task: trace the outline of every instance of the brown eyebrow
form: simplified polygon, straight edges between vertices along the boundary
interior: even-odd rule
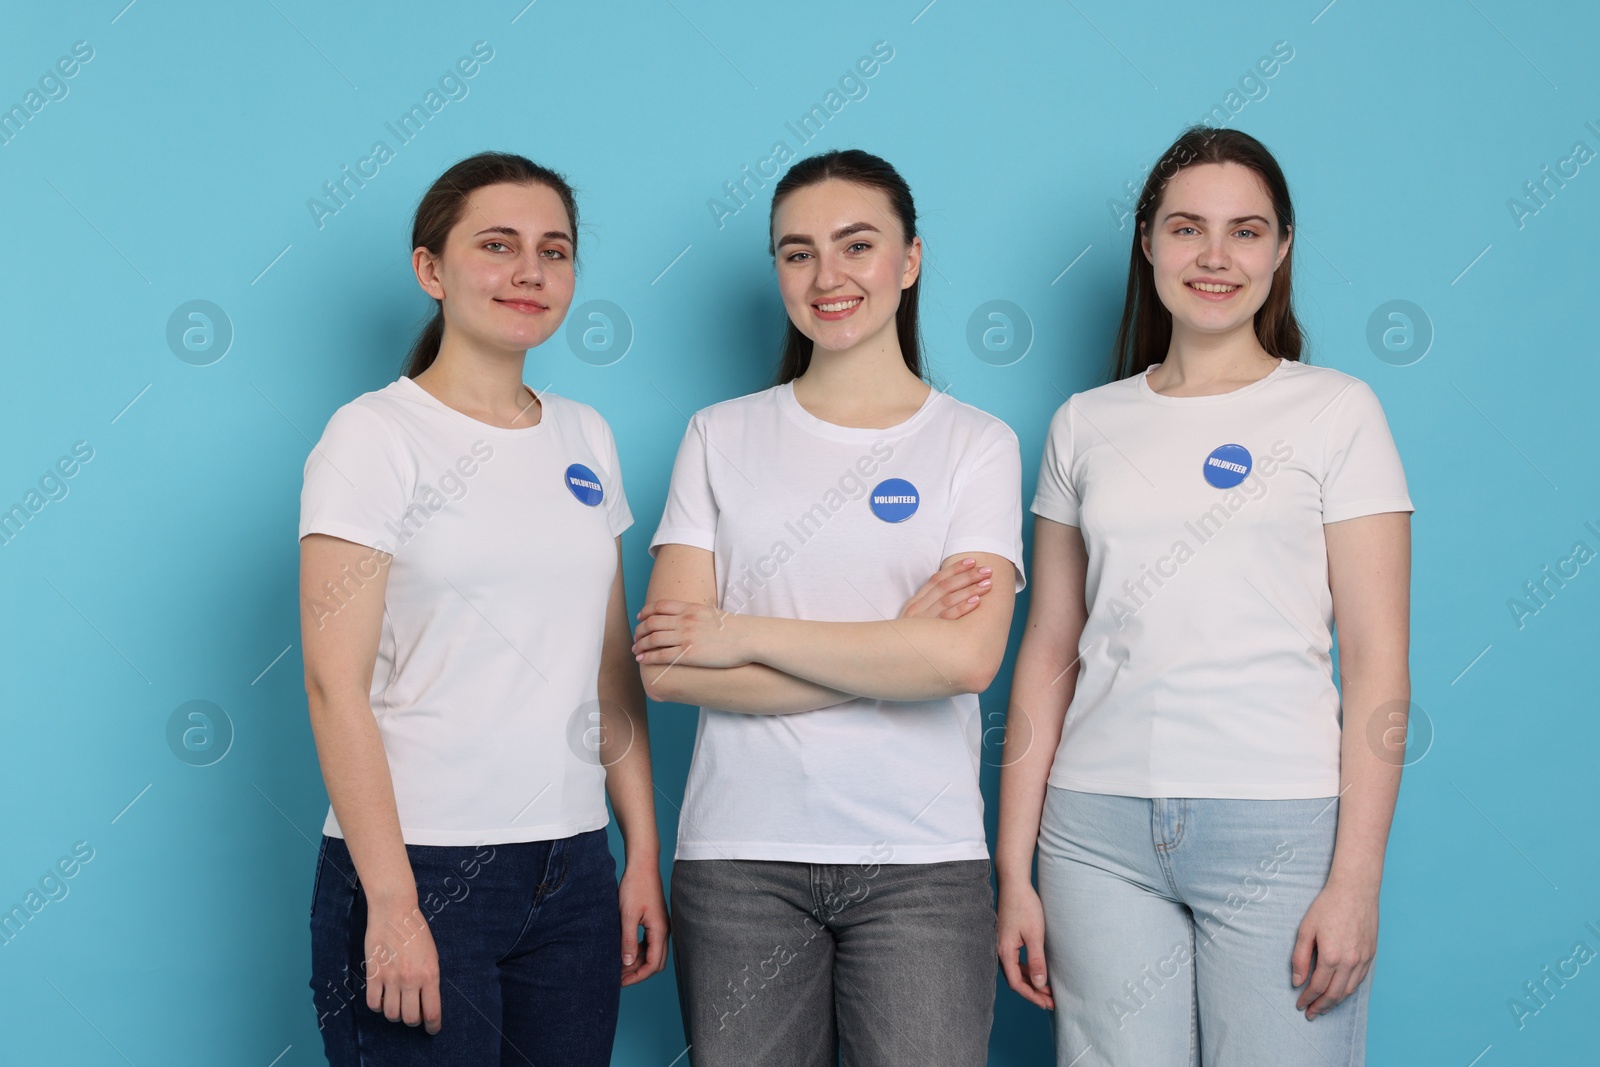
[[[1182,218],[1204,223],[1208,220],[1204,217],[1193,213],[1178,211],[1169,212],[1163,219],[1163,223],[1175,218]],[[1229,225],[1235,225],[1250,221],[1258,221],[1269,228],[1273,225],[1270,220],[1261,215],[1247,215],[1230,220]]]
[[[860,232],[880,232],[878,228],[867,222],[856,222],[834,231],[830,236],[832,241],[838,241]],[[813,241],[809,236],[800,234],[788,234],[776,241],[776,247],[782,247],[789,244],[812,245]]]
[[[474,236],[481,236],[485,234],[498,233],[513,237],[521,236],[519,231],[513,227],[505,226],[492,226],[479,231]],[[552,231],[544,232],[543,238],[563,240],[570,243],[572,239],[566,231]]]

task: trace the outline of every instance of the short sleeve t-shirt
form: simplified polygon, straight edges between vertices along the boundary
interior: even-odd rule
[[[678,453],[664,514],[650,547],[673,542],[713,551],[720,608],[747,614],[821,621],[890,621],[947,557],[964,552],[996,553],[1016,564],[1016,589],[1022,589],[1020,458],[1016,436],[1003,422],[934,389],[912,419],[887,429],[847,428],[823,421],[803,409],[788,384],[705,408],[692,418]],[[892,847],[892,863],[987,858],[979,785],[979,697],[965,694],[942,699],[904,702],[859,698],[825,709],[786,715],[754,715],[702,708],[675,853],[679,859],[733,858],[847,863]]]
[[[1402,466],[1378,399],[1367,384],[1338,370],[1282,360],[1267,376],[1231,393],[1171,398],[1153,391],[1142,374],[1074,395],[1052,417],[1032,511],[1046,519],[1080,528],[1088,554],[1085,597],[1089,615],[1078,647],[1080,673],[1049,778],[1050,785],[1086,792],[1139,796],[1286,799],[1336,796],[1340,789],[1340,700],[1331,673],[1333,610],[1323,525],[1375,513],[1413,511]]]
[[[586,404],[545,392],[538,425],[511,429],[491,426],[448,406],[407,377],[338,408],[305,464],[299,535],[322,533],[390,553],[383,620],[369,696],[391,771],[403,839],[410,845],[460,845],[557,839],[607,825],[603,768],[591,743],[605,617],[617,565],[614,538],[631,524],[614,439],[605,420]],[[380,566],[376,555],[324,589],[314,612],[320,620],[359,597]],[[343,837],[331,806],[323,832]]]

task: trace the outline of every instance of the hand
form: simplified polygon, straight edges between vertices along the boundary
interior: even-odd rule
[[[1376,950],[1378,919],[1378,889],[1330,881],[1314,900],[1300,926],[1291,958],[1292,986],[1307,985],[1296,1001],[1297,1010],[1304,1010],[1308,1020],[1331,1009],[1355,990],[1367,974]],[[1315,971],[1311,966],[1314,947],[1316,958]]]
[[[439,965],[437,950],[429,928],[413,897],[406,905],[394,906],[373,905],[369,900],[369,914],[365,939],[365,967],[367,982],[367,1006],[374,1011],[382,1010],[389,1021],[402,1021],[411,1026],[423,1024],[429,1034],[436,1034],[442,1026]]]
[[[647,605],[638,613],[639,623],[632,648],[638,663],[664,665],[680,663],[686,666],[729,669],[753,662],[743,649],[742,616],[703,604],[670,600],[661,600]]]
[[[622,970],[621,985],[625,987],[640,982],[663,970],[670,933],[667,911],[658,865],[653,861],[648,864],[641,862],[627,864],[619,886],[622,930]],[[644,926],[645,935],[642,941],[638,938],[637,929]]]
[[[1042,904],[1032,884],[1001,882],[997,908],[998,950],[1001,965],[1011,989],[1030,1002],[1048,1010],[1055,1010],[1053,994],[1048,984],[1044,942],[1045,925]],[[1019,961],[1019,949],[1026,949],[1026,962]]]
[[[969,558],[953,562],[936,572],[905,605],[898,617],[904,619],[918,617],[952,619],[960,618],[977,607],[982,596],[992,589],[991,567],[975,568],[975,560]]]

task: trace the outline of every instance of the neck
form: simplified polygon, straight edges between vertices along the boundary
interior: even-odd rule
[[[815,404],[838,408],[865,410],[901,405],[910,397],[925,397],[926,386],[907,366],[899,344],[895,321],[891,320],[879,333],[847,349],[829,350],[814,346],[806,372],[794,381],[797,396]]]
[[[425,381],[430,391],[460,407],[482,410],[521,410],[530,403],[529,392],[523,383],[526,352],[482,348],[453,335],[447,329],[436,359],[417,379],[420,384]]]
[[[1276,359],[1262,347],[1255,333],[1253,321],[1244,323],[1234,330],[1222,334],[1200,333],[1186,328],[1175,320],[1171,341],[1160,372],[1167,385],[1188,384],[1203,385],[1209,382],[1259,376],[1263,367],[1275,363]]]

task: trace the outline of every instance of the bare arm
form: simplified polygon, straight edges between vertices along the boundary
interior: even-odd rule
[[[1014,566],[999,554],[971,553],[946,559],[944,568],[970,557],[993,571],[992,585],[978,608],[956,619],[915,617],[871,622],[827,622],[724,613],[700,603],[653,599],[645,608],[636,648],[644,664],[732,668],[759,663],[819,686],[868,698],[904,701],[935,699],[961,693],[981,692],[991,682],[1003,658],[1014,602]]]
[[[659,702],[683,703],[754,714],[784,714],[828,707],[851,699],[851,694],[801,680],[768,666],[754,663],[726,669],[685,665],[669,658],[664,662],[638,662],[638,670],[650,698]],[[665,544],[658,549],[647,592],[647,601],[670,600],[706,606],[715,612],[716,594],[713,553],[703,549],[677,544]]]
[[[998,836],[995,857],[998,892],[999,955],[1010,987],[1025,999],[1049,1010],[1055,1007],[1045,968],[1043,910],[1032,880],[1033,861],[1050,772],[1078,676],[1078,645],[1087,616],[1085,601],[1087,551],[1079,528],[1035,517],[1030,609],[1013,674],[1001,776]],[[1019,951],[1026,948],[1026,980]]]
[[[1366,974],[1376,947],[1378,897],[1386,848],[1405,754],[1383,741],[1405,723],[1410,701],[1409,639],[1410,515],[1393,511],[1325,525],[1330,586],[1337,629],[1342,687],[1341,789],[1334,854],[1326,886],[1303,921],[1292,961],[1294,985],[1308,979],[1297,1006],[1311,1015],[1327,1010],[1354,990]],[[1312,945],[1318,951],[1314,974],[1310,972]]]
[[[311,723],[326,789],[369,904],[369,922],[366,936],[368,1007],[383,1008],[388,1019],[426,1023],[430,1033],[440,1027],[437,953],[418,905],[417,889],[400,828],[389,765],[369,698],[384,607],[389,556],[366,546],[321,534],[310,534],[301,540],[301,613],[306,687]],[[375,570],[377,575],[353,589],[349,574],[365,575]],[[332,601],[324,589],[344,583],[345,596]]]
[[[626,602],[620,537],[616,539],[617,569],[607,610],[598,687],[602,726],[598,757],[606,770],[606,787],[625,845],[625,867],[618,893],[622,911],[622,985],[632,985],[659,972],[664,965],[668,935],[668,920],[660,874],[660,846],[656,822],[645,697],[631,652],[631,631]],[[637,936],[640,925],[647,931],[641,944]]]

